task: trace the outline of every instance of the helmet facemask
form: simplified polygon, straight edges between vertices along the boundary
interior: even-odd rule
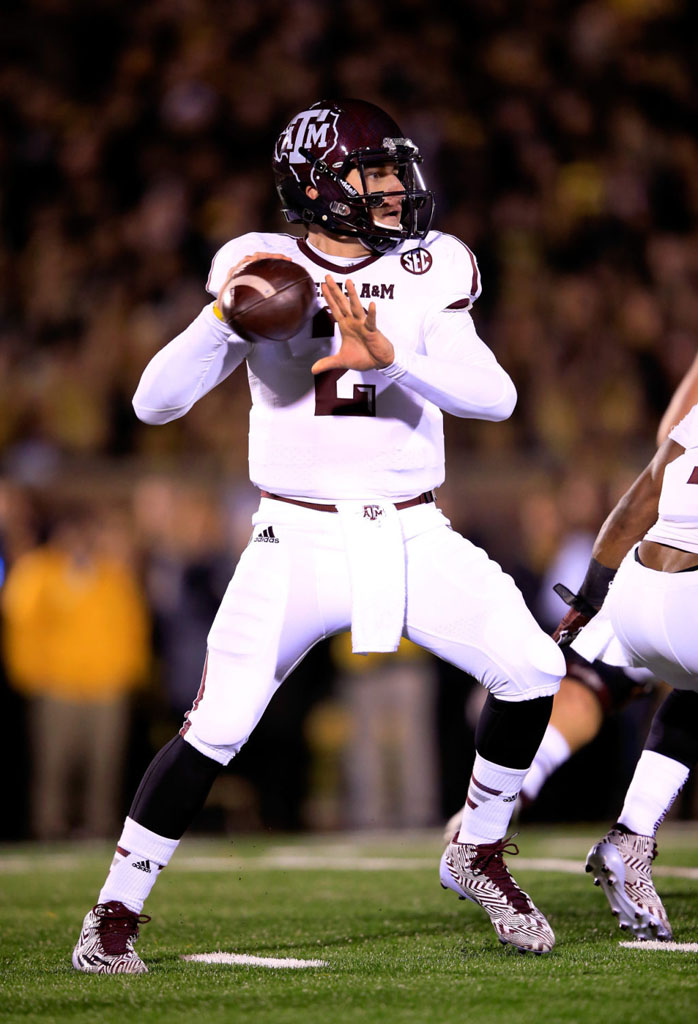
[[[419,167],[421,160],[417,147],[409,140],[398,135],[399,129],[380,109],[359,101],[340,101],[336,104],[317,104],[318,117],[324,125],[336,111],[339,119],[337,133],[339,137],[345,124],[341,119],[351,114],[357,120],[349,125],[349,131],[358,123],[357,134],[361,134],[360,118],[366,112],[385,120],[381,127],[396,130],[391,136],[373,131],[370,145],[356,145],[361,139],[355,137],[353,146],[304,146],[294,133],[289,139],[285,133],[279,141],[275,155],[275,171],[278,189],[287,221],[314,224],[333,234],[357,237],[372,251],[384,253],[408,238],[422,239],[427,235],[433,215],[434,195],[425,188]],[[402,185],[402,190],[370,192],[365,170],[390,164]],[[389,224],[375,221],[375,214],[386,201],[397,196],[401,199],[400,223]],[[359,171],[361,190],[355,188],[345,179],[354,168]],[[302,118],[309,118],[315,107],[290,123],[290,129]],[[307,195],[308,185],[319,193],[314,199]]]
[[[425,189],[419,166],[421,159],[415,146],[407,139],[384,139],[384,148],[377,150],[363,150],[350,153],[337,173],[344,196],[330,199],[323,175],[318,174],[320,200],[326,199],[335,224],[333,231],[359,236],[369,248],[384,252],[408,238],[424,238],[429,229],[433,214],[433,194]],[[402,190],[370,191],[365,171],[390,164],[402,186]],[[378,215],[385,202],[398,197],[401,207],[400,224],[394,226],[381,222]],[[355,189],[345,180],[352,169],[358,170],[361,183],[361,192]]]

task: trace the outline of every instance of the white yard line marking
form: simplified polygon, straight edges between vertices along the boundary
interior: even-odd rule
[[[329,850],[326,854],[314,853],[277,853],[271,852],[261,858],[261,866],[278,869],[345,870],[373,871],[416,870],[427,868],[434,868],[435,862],[438,866],[438,858],[402,858],[349,855],[337,856]]]
[[[698,868],[680,867],[670,867],[661,865],[652,867],[652,873],[654,876],[691,879],[698,879]]]
[[[668,941],[648,940],[649,941],[620,942],[619,945],[625,948],[640,950],[663,951],[698,952],[698,943],[680,943]]]
[[[376,871],[433,870],[438,862],[438,852],[432,857],[405,857],[365,856],[358,850],[352,853],[350,846],[341,846],[341,855],[332,847],[311,852],[284,847],[273,848],[259,856],[225,856],[177,854],[170,863],[168,871],[195,872],[234,872],[261,870]],[[59,871],[75,869],[83,863],[83,854],[42,854],[0,856],[0,875],[20,874],[41,864],[43,870]],[[565,858],[536,858],[518,857],[513,863],[514,869],[575,874],[584,874],[584,861]],[[653,866],[653,874],[657,877],[680,878],[698,881],[698,867]]]
[[[317,959],[307,959],[262,957],[251,955],[226,953],[220,952],[188,955],[182,955],[181,959],[187,961],[220,964],[234,964],[266,967],[271,968],[289,968],[293,969],[329,966],[329,962]]]
[[[434,869],[435,858],[401,858],[336,855],[329,850],[326,854],[293,852],[263,854],[258,859],[232,862],[226,859],[211,857],[191,857],[171,860],[168,870],[193,871],[282,870],[355,871],[374,871],[425,870]],[[579,875],[585,872],[584,861],[558,858],[532,858],[520,857],[513,863],[516,869],[553,872]],[[655,866],[652,873],[657,877],[680,878],[698,881],[698,868]]]

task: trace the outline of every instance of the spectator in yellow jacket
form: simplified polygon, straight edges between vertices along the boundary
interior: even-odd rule
[[[111,834],[120,815],[119,802],[129,725],[129,694],[145,677],[149,655],[149,615],[137,576],[129,564],[124,526],[113,516],[101,521],[84,508],[61,515],[48,542],[20,556],[10,570],[2,594],[4,656],[10,683],[29,699],[29,724],[32,753],[31,826],[36,839],[56,839],[72,834],[99,836]]]

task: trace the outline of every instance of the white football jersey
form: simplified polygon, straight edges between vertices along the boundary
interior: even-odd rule
[[[671,430],[669,437],[684,448],[685,452],[666,466],[660,495],[657,522],[646,534],[646,539],[684,550],[698,552],[698,405],[695,405],[676,427]]]
[[[455,237],[432,231],[423,242],[407,241],[388,254],[351,260],[328,257],[297,236],[254,232],[225,243],[213,260],[207,288],[216,297],[231,268],[246,255],[264,251],[286,254],[308,271],[316,284],[318,299],[316,314],[290,342],[254,342],[245,349],[252,402],[249,439],[250,477],[258,487],[277,493],[330,500],[375,497],[399,500],[439,486],[444,480],[444,444],[441,408],[449,408],[448,401],[436,403],[403,382],[421,374],[426,356],[434,356],[434,398],[440,402],[439,368],[448,392],[472,366],[471,380],[477,381],[477,366],[492,372],[495,368],[513,391],[511,382],[477,334],[468,311],[481,289],[479,270],[473,253]],[[320,287],[327,273],[342,285],[350,277],[365,308],[372,300],[376,304],[378,329],[393,342],[396,353],[394,366],[378,371],[328,371],[314,377],[310,368],[316,360],[339,350],[340,334],[323,305]],[[491,410],[491,396],[482,393],[482,409],[475,394],[469,394],[464,408],[453,408],[454,413],[501,420],[512,411]]]

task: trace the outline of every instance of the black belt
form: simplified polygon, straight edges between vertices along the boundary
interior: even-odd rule
[[[698,570],[698,563],[697,565],[689,566],[671,573],[676,574],[695,571]],[[635,559],[637,563],[644,567],[647,567],[640,557],[639,552],[639,545],[635,550]],[[675,549],[678,550],[684,550],[682,549]]]
[[[289,503],[318,511],[337,513],[338,509],[336,505],[332,504],[321,504],[278,495],[262,490],[261,495],[262,497]],[[435,495],[433,491],[427,491],[414,498],[399,502],[393,503],[396,510],[401,510],[421,504],[435,503]]]

